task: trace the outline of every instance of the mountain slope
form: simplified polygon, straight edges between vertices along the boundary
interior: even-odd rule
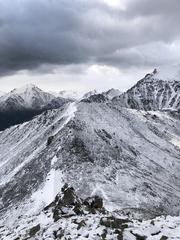
[[[74,239],[80,239],[84,240],[86,239],[97,240],[108,239],[116,240],[149,239],[153,240],[162,239],[178,239],[180,235],[180,217],[160,217],[145,221],[132,220],[132,219],[115,213],[111,213],[106,210],[103,205],[103,201],[100,197],[96,196],[83,199],[79,198],[73,188],[65,184],[62,188],[60,192],[51,203],[39,212],[37,214],[21,216],[17,219],[13,225],[7,227],[6,222],[1,222],[0,235],[1,239],[11,240],[20,239],[35,239],[39,240],[50,239]]]
[[[2,215],[13,206],[15,212],[22,215],[28,205],[30,209],[40,209],[50,203],[59,191],[63,183],[68,182],[74,187],[82,198],[93,195],[99,195],[103,197],[106,206],[109,210],[122,209],[133,212],[137,211],[149,216],[154,216],[158,214],[175,214],[179,212],[180,189],[180,160],[180,121],[175,117],[167,113],[156,112],[145,112],[123,108],[113,103],[91,103],[82,102],[66,104],[63,108],[46,112],[29,122],[10,128],[0,133],[0,198]]]
[[[153,73],[149,74],[148,74],[134,86],[125,93],[120,96],[116,98],[113,100],[118,102],[124,106],[129,107],[134,109],[151,110],[176,110],[176,111],[180,110],[180,75],[178,80],[178,75],[175,75],[175,77],[171,74],[168,75],[162,71],[162,73],[158,71],[155,69]]]
[[[104,209],[103,202],[101,198],[97,196],[84,199],[79,198],[76,194],[73,188],[65,184],[52,202],[41,211],[36,214],[32,215],[27,215],[23,217],[19,217],[13,225],[8,227],[2,223],[0,230],[0,235],[1,239],[11,240],[14,239],[61,239],[71,239],[95,239],[93,240],[102,239],[106,239],[106,237],[109,239],[118,239],[123,236],[124,230],[128,227],[127,223],[131,222],[128,219],[112,215]]]

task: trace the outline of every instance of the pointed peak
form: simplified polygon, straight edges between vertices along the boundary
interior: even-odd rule
[[[145,77],[146,80],[154,80],[171,81],[180,81],[180,64],[176,64],[176,65],[165,66],[157,68],[156,68],[151,72],[153,73],[148,73]]]
[[[19,88],[16,88],[11,91],[11,93],[19,94],[29,91],[27,92],[35,90],[42,91],[42,90],[35,85],[30,83],[28,84],[27,84]]]
[[[108,90],[104,93],[118,93],[122,92],[118,89],[112,88]]]
[[[110,88],[112,89],[107,90],[109,91],[103,92],[103,93],[107,98],[111,100],[112,99],[115,97],[119,96],[123,93],[118,89]]]
[[[156,67],[153,71],[153,73],[154,75],[158,73],[157,69]]]

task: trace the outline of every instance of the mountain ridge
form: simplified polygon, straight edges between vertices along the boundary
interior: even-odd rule
[[[159,98],[155,97],[150,105],[144,104],[142,100],[152,96],[161,89],[161,100],[164,92],[167,93],[165,86],[170,83],[169,88],[175,89],[176,85],[171,85],[172,81],[167,82],[160,80],[154,82],[149,74],[141,80],[128,91],[113,99],[104,93],[92,95],[79,101],[66,101],[61,105],[62,98],[55,99],[51,106],[31,120],[9,128],[0,132],[0,209],[2,232],[0,227],[0,236],[4,236],[3,231],[8,234],[8,229],[16,223],[19,234],[22,229],[18,227],[20,222],[29,231],[27,223],[32,220],[33,228],[39,224],[39,216],[44,216],[43,209],[50,205],[50,211],[55,211],[56,201],[63,185],[67,183],[75,189],[79,197],[83,199],[90,197],[97,196],[103,200],[104,206],[111,215],[117,214],[134,218],[147,219],[162,215],[170,215],[175,216],[179,214],[180,189],[180,116],[178,110],[161,108],[157,103]],[[144,236],[148,236],[148,230],[159,237],[164,230],[158,228],[158,234],[144,220],[142,224],[133,223],[127,233],[132,239],[144,231]],[[44,226],[40,220],[42,229],[41,234],[49,228],[53,229],[54,223]],[[68,215],[69,229],[73,229],[72,218]],[[176,224],[175,228],[179,229],[176,217],[172,217],[171,221]],[[124,101],[125,97],[129,97],[134,105]],[[147,233],[143,229],[143,224],[147,225]],[[158,218],[153,221],[158,227]],[[97,213],[97,219],[101,219],[101,214]],[[168,225],[168,223],[160,217],[161,221]],[[81,216],[81,220],[87,221],[87,219]],[[42,239],[41,235],[37,235],[37,239]],[[23,224],[22,216],[26,216]],[[114,94],[114,89],[109,92]],[[99,223],[95,223],[96,229]],[[79,222],[79,217],[75,217]],[[58,223],[63,224],[63,220]],[[177,86],[177,95],[179,88]]]
[[[114,97],[113,101],[116,101],[123,106],[128,107],[135,109],[148,110],[164,110],[179,111],[180,109],[180,81],[174,80],[173,79],[169,80],[165,80],[159,79],[157,78],[158,74],[157,70],[155,69],[153,73],[149,74],[147,74],[144,78],[137,82],[134,86],[118,97]]]
[[[1,184],[1,191],[5,204],[3,208],[8,207],[8,197],[11,202],[16,200],[14,189],[21,190],[18,194],[18,199],[23,199],[26,195],[27,187],[26,182],[29,181],[29,190],[33,190],[33,181],[29,180],[31,175],[38,176],[37,171],[44,171],[43,177],[40,181],[36,180],[37,187],[43,181],[45,181],[47,175],[51,168],[51,161],[56,155],[56,161],[54,167],[61,170],[59,174],[62,176],[62,169],[66,182],[73,184],[77,188],[79,193],[84,196],[91,195],[91,191],[98,192],[105,198],[108,204],[116,206],[118,202],[122,208],[133,207],[140,207],[152,208],[148,198],[156,198],[156,208],[158,213],[158,206],[163,198],[167,198],[167,205],[163,210],[172,212],[171,204],[174,203],[174,211],[176,212],[175,202],[179,201],[178,192],[179,187],[176,179],[178,175],[179,164],[177,160],[180,155],[180,150],[174,143],[178,138],[179,121],[171,117],[166,113],[147,113],[134,110],[123,109],[110,103],[79,103],[71,103],[61,109],[51,110],[22,125],[16,126],[6,130],[0,133],[1,151]],[[124,200],[125,191],[134,191],[135,188],[140,189],[136,192],[137,200],[132,198]],[[139,198],[142,193],[149,185],[149,190],[148,197]],[[106,175],[109,171],[110,179],[114,170],[116,178],[113,181],[106,179]],[[128,177],[129,184],[124,184],[125,190],[118,179],[125,179]],[[168,197],[170,193],[174,197],[174,201],[169,202]],[[140,176],[145,181],[145,185],[138,183]],[[166,127],[170,128],[167,133],[161,133],[158,128],[165,131]],[[133,179],[125,169],[129,169],[134,174]],[[49,136],[53,136],[51,144],[47,144]],[[158,153],[158,164],[153,160]],[[153,173],[158,171],[160,180]],[[153,149],[152,152],[145,153],[148,148]],[[161,197],[156,196],[158,187]],[[15,182],[19,179],[24,179],[21,183]],[[89,171],[93,174],[85,174],[85,171]],[[85,183],[87,192],[83,192]],[[163,176],[164,174],[168,176],[166,181]],[[169,194],[165,189],[168,184]],[[161,181],[165,187],[158,185]],[[5,193],[11,191],[9,197]],[[17,147],[14,146],[13,142],[17,142]],[[17,188],[13,185],[12,189],[13,182],[17,184]],[[106,184],[101,183],[103,178]],[[89,114],[91,114],[91,122],[89,119]],[[25,144],[27,136],[29,141]],[[169,124],[170,118],[173,124]],[[127,137],[131,135],[131,140]],[[170,159],[167,163],[165,159]],[[36,164],[36,169],[32,166]],[[93,166],[97,166],[93,171]],[[29,169],[29,173],[24,169]],[[151,204],[155,204],[154,199]],[[102,127],[102,118],[104,122]],[[93,145],[96,141],[96,147]],[[121,188],[122,194],[119,193]],[[31,138],[35,133],[35,137]],[[141,165],[143,161],[145,165]],[[172,185],[176,184],[176,188]],[[144,174],[147,174],[144,179]]]

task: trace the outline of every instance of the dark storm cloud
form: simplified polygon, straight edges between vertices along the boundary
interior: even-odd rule
[[[45,64],[53,66],[92,63],[106,64],[121,67],[127,67],[133,65],[154,65],[151,47],[157,44],[162,45],[157,49],[157,53],[160,57],[155,59],[155,63],[160,64],[163,60],[162,54],[158,52],[166,50],[169,54],[168,45],[163,48],[164,44],[170,44],[179,38],[180,4],[180,0],[158,0],[154,1],[144,0],[129,0],[126,11],[111,8],[97,0],[5,0],[0,0],[0,74],[3,75],[11,74],[19,70],[34,70]]]

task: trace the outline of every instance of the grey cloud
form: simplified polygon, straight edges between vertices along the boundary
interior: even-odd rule
[[[158,0],[154,1],[144,0],[132,0],[129,2],[129,6],[128,11],[133,15],[142,15],[146,16],[151,15],[166,15],[167,18],[173,16],[179,16],[180,6],[179,0]]]
[[[147,67],[151,67],[154,68],[161,65],[167,65],[171,64],[172,65],[177,63],[177,59],[179,59],[180,53],[180,46],[178,50],[176,47],[169,46],[168,44],[167,44],[160,42],[153,42],[155,43],[151,43],[134,47],[126,49],[123,49],[114,53],[114,54],[107,55],[98,60],[101,61],[99,62],[105,63],[108,65],[119,67],[123,66],[123,68],[127,68],[131,66],[135,66],[139,68]]]
[[[0,74],[5,75],[12,74],[17,71],[22,70],[33,70],[42,69],[41,66],[51,66],[63,65],[88,64],[95,63],[112,65],[118,67],[123,67],[145,65],[153,65],[153,59],[149,57],[151,51],[149,47],[152,43],[152,48],[157,44],[163,43],[169,44],[179,38],[179,29],[178,25],[180,5],[179,0],[159,0],[155,1],[141,0],[130,0],[125,11],[111,8],[97,0],[25,0],[0,0]],[[162,56],[156,59],[155,63],[159,64],[163,63]],[[165,53],[169,53],[168,46]],[[170,57],[169,61],[173,60]]]

